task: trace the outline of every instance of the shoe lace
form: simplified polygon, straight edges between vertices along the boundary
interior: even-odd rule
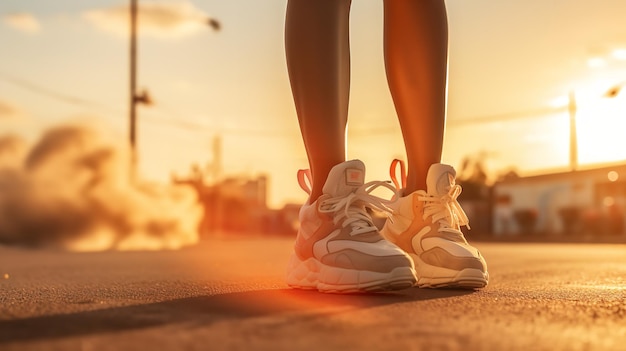
[[[469,229],[469,220],[466,214],[463,210],[457,199],[463,190],[460,185],[456,184],[451,186],[447,194],[440,196],[429,195],[426,191],[421,190],[417,191],[418,199],[424,203],[424,219],[431,216],[433,223],[439,223],[439,232],[446,236],[449,240],[465,242],[466,241],[462,233],[459,229],[461,226],[465,226]],[[390,175],[392,180],[398,191],[406,187],[407,179],[405,165],[403,161],[395,158],[390,165]],[[397,178],[397,170],[398,164],[400,167],[400,182]]]
[[[350,235],[356,235],[378,230],[366,209],[368,208],[382,212],[389,216],[392,212],[390,207],[391,201],[380,198],[371,194],[372,191],[382,186],[396,193],[395,188],[386,182],[378,181],[374,181],[365,184],[358,188],[353,192],[345,196],[339,197],[333,197],[325,199],[321,202],[319,209],[320,213],[328,213],[333,214],[333,222],[336,224],[340,222],[344,228],[350,226],[351,230]]]
[[[392,191],[394,195],[392,198],[397,198],[397,189],[392,186],[387,182],[381,181],[373,181],[364,184],[351,193],[345,196],[327,198],[322,201],[319,208],[320,212],[333,214],[333,222],[336,224],[343,220],[342,227],[352,226],[351,235],[356,235],[370,232],[378,229],[373,223],[373,221],[366,208],[379,211],[385,214],[389,217],[392,213],[392,210],[389,206],[393,201],[386,200],[371,194],[373,191],[382,186]],[[312,175],[309,169],[300,169],[297,173],[297,178],[300,186],[307,194],[311,194]]]
[[[431,217],[433,222],[439,224],[439,232],[443,234],[447,234],[447,238],[451,240],[465,242],[465,238],[460,230],[460,226],[466,226],[469,230],[469,220],[466,214],[457,200],[462,191],[461,185],[456,184],[451,186],[449,192],[442,196],[436,196],[428,194],[424,191],[418,191],[418,199],[424,203],[424,218]]]

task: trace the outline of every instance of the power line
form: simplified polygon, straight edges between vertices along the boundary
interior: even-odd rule
[[[37,94],[61,101],[73,105],[95,108],[111,113],[112,112],[119,113],[120,111],[100,103],[62,93],[60,93],[24,79],[17,78],[8,74],[0,72],[0,78],[14,85]]]
[[[567,112],[567,106],[563,107],[549,107],[526,111],[499,114],[484,116],[476,116],[474,117],[450,120],[447,123],[451,125],[461,125],[483,123],[488,123],[506,121],[521,119],[538,118],[557,113]]]
[[[284,130],[269,130],[249,129],[237,127],[232,127],[212,126],[192,121],[180,119],[164,118],[147,115],[145,115],[146,121],[163,124],[191,131],[207,130],[211,130],[217,133],[226,134],[248,136],[273,137],[280,137],[292,135],[294,131]]]
[[[24,79],[19,78],[0,72],[0,78],[14,85],[31,92],[46,97],[68,104],[82,107],[95,108],[103,112],[119,115],[119,119],[122,119],[123,109],[111,107],[101,103],[63,93],[57,92],[53,90]],[[163,118],[147,115],[145,118],[146,122],[164,124],[178,128],[192,131],[205,130],[211,130],[220,133],[253,136],[279,137],[291,134],[291,131],[283,130],[267,130],[263,131],[251,129],[217,127],[183,119]],[[158,110],[160,109],[165,114],[177,116],[183,115],[180,113],[174,112],[161,106],[153,106]]]
[[[116,114],[120,115],[124,113],[122,109],[108,106],[102,103],[78,97],[65,93],[58,92],[30,81],[0,72],[0,78],[14,85],[34,93],[72,105],[97,109],[103,112]],[[218,133],[250,136],[271,137],[284,137],[294,133],[290,130],[265,130],[212,126],[180,118],[162,118],[146,115],[146,122],[163,124],[190,131],[211,130]],[[446,121],[449,127],[508,121],[520,119],[532,119],[544,117],[548,115],[567,111],[567,107],[548,107],[527,111],[507,113],[450,120]],[[398,132],[399,128],[389,127],[383,128],[352,128],[348,131],[355,136],[370,135],[392,134]],[[151,107],[171,116],[182,116],[183,114],[158,104]]]

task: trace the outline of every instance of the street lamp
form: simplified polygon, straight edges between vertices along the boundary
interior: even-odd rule
[[[130,0],[130,72],[129,127],[129,133],[131,165],[131,179],[135,181],[137,174],[137,165],[138,161],[137,148],[137,117],[136,110],[137,104],[151,105],[153,101],[145,88],[142,92],[137,92],[136,86],[137,78],[137,28],[138,0]],[[213,18],[201,19],[215,31],[221,30],[221,23],[217,20]]]
[[[621,90],[626,83],[626,82],[622,82],[622,83],[616,85],[607,90],[603,96],[607,98],[614,98],[618,96],[621,91]]]
[[[577,105],[575,92],[573,90],[569,92],[568,101],[569,123],[569,130],[570,134],[569,139],[569,163],[571,171],[576,171],[578,167],[578,152],[577,129],[576,123]],[[606,98],[616,98],[626,83],[625,81],[619,84],[612,87],[605,92],[602,96]]]
[[[136,180],[137,153],[136,146],[136,106],[137,102],[136,95],[136,63],[137,41],[137,0],[131,0],[130,5],[130,91],[130,101],[129,132],[131,159],[131,180]]]

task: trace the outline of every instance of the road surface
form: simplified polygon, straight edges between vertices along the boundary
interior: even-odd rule
[[[333,295],[289,289],[283,282],[283,271],[290,252],[292,238],[213,239],[196,246],[178,251],[80,253],[0,247],[0,350],[387,350],[626,350],[626,244],[562,244],[476,243],[488,261],[491,278],[490,286],[480,291],[409,289],[397,292],[363,295]]]

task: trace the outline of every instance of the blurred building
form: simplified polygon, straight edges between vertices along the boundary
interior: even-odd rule
[[[492,211],[493,205],[491,199],[491,188],[483,181],[476,181],[472,179],[459,179],[458,183],[462,188],[462,192],[458,200],[470,221],[471,231],[464,227],[462,229],[466,236],[470,237],[477,236],[483,236],[492,233]]]
[[[201,237],[216,235],[260,234],[273,235],[296,235],[299,206],[286,204],[282,209],[272,209],[267,207],[267,198],[268,178],[263,175],[253,178],[231,176],[220,180],[208,183],[205,179],[204,173],[197,167],[192,167],[191,175],[183,178],[173,177],[172,182],[180,184],[186,184],[191,186],[196,190],[198,198],[204,209],[204,215],[199,230]]]
[[[196,190],[198,198],[204,209],[204,215],[199,230],[200,236],[204,237],[213,235],[262,234],[295,235],[298,225],[298,216],[299,206],[289,204],[280,209],[272,209],[267,207],[268,180],[267,176],[261,175],[254,178],[243,176],[224,176],[222,163],[223,157],[222,139],[220,135],[216,135],[212,141],[212,161],[203,167],[197,164],[192,165],[189,174],[183,177],[172,176],[172,182],[190,185]]]
[[[507,177],[493,185],[493,231],[495,235],[543,233],[560,233],[564,235],[587,234],[610,234],[621,235],[625,234],[626,178],[626,165],[615,166],[525,177]]]

